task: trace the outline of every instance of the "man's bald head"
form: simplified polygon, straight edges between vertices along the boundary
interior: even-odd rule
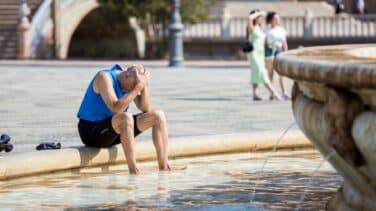
[[[139,80],[138,77],[143,74],[144,74],[145,70],[144,66],[140,64],[135,64],[127,68],[127,70],[123,72],[123,73],[125,77],[122,78],[126,79],[124,81],[124,85],[123,85],[128,91],[132,89],[136,85]]]
[[[144,66],[140,64],[135,64],[133,65],[128,68],[127,69],[126,71],[132,76],[130,77],[135,77],[133,78],[137,79],[138,75],[144,74],[145,70]]]

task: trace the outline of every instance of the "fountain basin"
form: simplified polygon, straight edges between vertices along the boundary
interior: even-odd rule
[[[171,166],[178,168],[170,172],[159,172],[155,160],[155,152],[151,142],[136,142],[137,157],[141,174],[137,176],[129,175],[126,165],[117,165],[125,162],[122,150],[120,146],[100,150],[86,147],[70,148],[53,151],[44,151],[25,153],[0,158],[0,209],[101,209],[163,209],[214,210],[218,209],[229,210],[289,209],[293,208],[310,209],[323,209],[322,198],[335,191],[342,179],[329,164],[325,164],[318,169],[317,164],[322,160],[318,152],[312,149],[312,145],[300,131],[289,131],[283,138],[277,149],[287,149],[274,152],[261,176],[257,176],[266,156],[262,151],[273,149],[281,131],[275,132],[270,131],[249,133],[179,138],[171,140],[170,145]],[[254,200],[250,203],[254,186],[256,190]],[[306,195],[306,200],[298,200],[302,194]],[[315,177],[311,176],[314,171]]]
[[[290,51],[279,56],[275,61],[276,70],[281,74],[295,80],[292,96],[292,108],[297,124],[324,156],[334,150],[336,154],[329,161],[344,178],[344,184],[326,206],[328,210],[373,210],[376,206],[376,72],[376,44],[368,44],[366,45],[350,45],[326,46],[306,48]]]
[[[49,151],[42,151],[23,153],[12,156],[0,157],[0,180],[6,180],[39,174],[43,174],[66,170],[125,163],[125,157],[121,146],[118,145],[107,149],[100,149],[85,147],[75,147]],[[205,155],[268,150],[273,149],[280,132],[274,131],[260,132],[202,136],[178,138],[171,140],[169,146],[170,150],[169,155],[170,158],[201,156]],[[278,145],[278,149],[288,149],[312,147],[310,143],[300,131],[290,131],[284,138],[283,142]],[[152,141],[146,142],[136,142],[136,158],[138,162],[145,161],[155,160],[156,156]]]
[[[318,164],[322,159],[317,150],[309,149],[301,150],[278,150],[268,162],[267,167],[261,176],[257,176],[257,171],[259,171],[267,153],[261,152],[212,155],[178,159],[170,161],[172,166],[186,166],[186,169],[176,170],[169,172],[158,172],[155,161],[139,163],[141,174],[137,176],[129,175],[124,165],[112,165],[71,170],[55,173],[21,178],[5,181],[0,181],[0,209],[11,210],[131,210],[251,210],[290,210],[294,209],[309,210],[321,210],[325,207],[321,200],[328,199],[330,194],[334,193],[341,183],[342,179],[329,164],[325,163],[316,171]],[[257,188],[254,199],[251,204],[253,186]],[[306,196],[304,200],[300,200],[302,193]]]

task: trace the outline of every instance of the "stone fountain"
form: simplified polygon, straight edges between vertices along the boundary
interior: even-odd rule
[[[321,153],[325,156],[335,150],[335,154],[329,161],[344,178],[344,182],[342,186],[327,204],[327,210],[376,210],[376,44],[369,44],[365,45],[347,45],[312,47],[293,50],[278,56],[275,62],[275,68],[281,74],[294,80],[294,86],[292,92],[292,107],[295,118],[300,128]]]

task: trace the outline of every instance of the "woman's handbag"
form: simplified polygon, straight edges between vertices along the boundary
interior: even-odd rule
[[[249,53],[253,51],[253,43],[249,41],[246,41],[243,45],[242,49],[244,53]]]

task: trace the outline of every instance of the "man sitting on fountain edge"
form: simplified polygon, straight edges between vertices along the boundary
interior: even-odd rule
[[[130,174],[138,174],[139,171],[136,165],[134,141],[136,136],[147,129],[152,127],[152,136],[158,159],[158,165],[160,170],[170,170],[168,162],[168,136],[165,116],[163,111],[151,109],[150,99],[148,90],[149,72],[141,65],[134,65],[125,70],[121,66],[117,64],[108,70],[99,71],[92,80],[87,89],[78,112],[77,117],[79,118],[78,129],[82,142],[86,145],[91,147],[102,148],[109,147],[121,143],[124,151]],[[133,100],[141,113],[133,115],[127,112],[129,105]]]

